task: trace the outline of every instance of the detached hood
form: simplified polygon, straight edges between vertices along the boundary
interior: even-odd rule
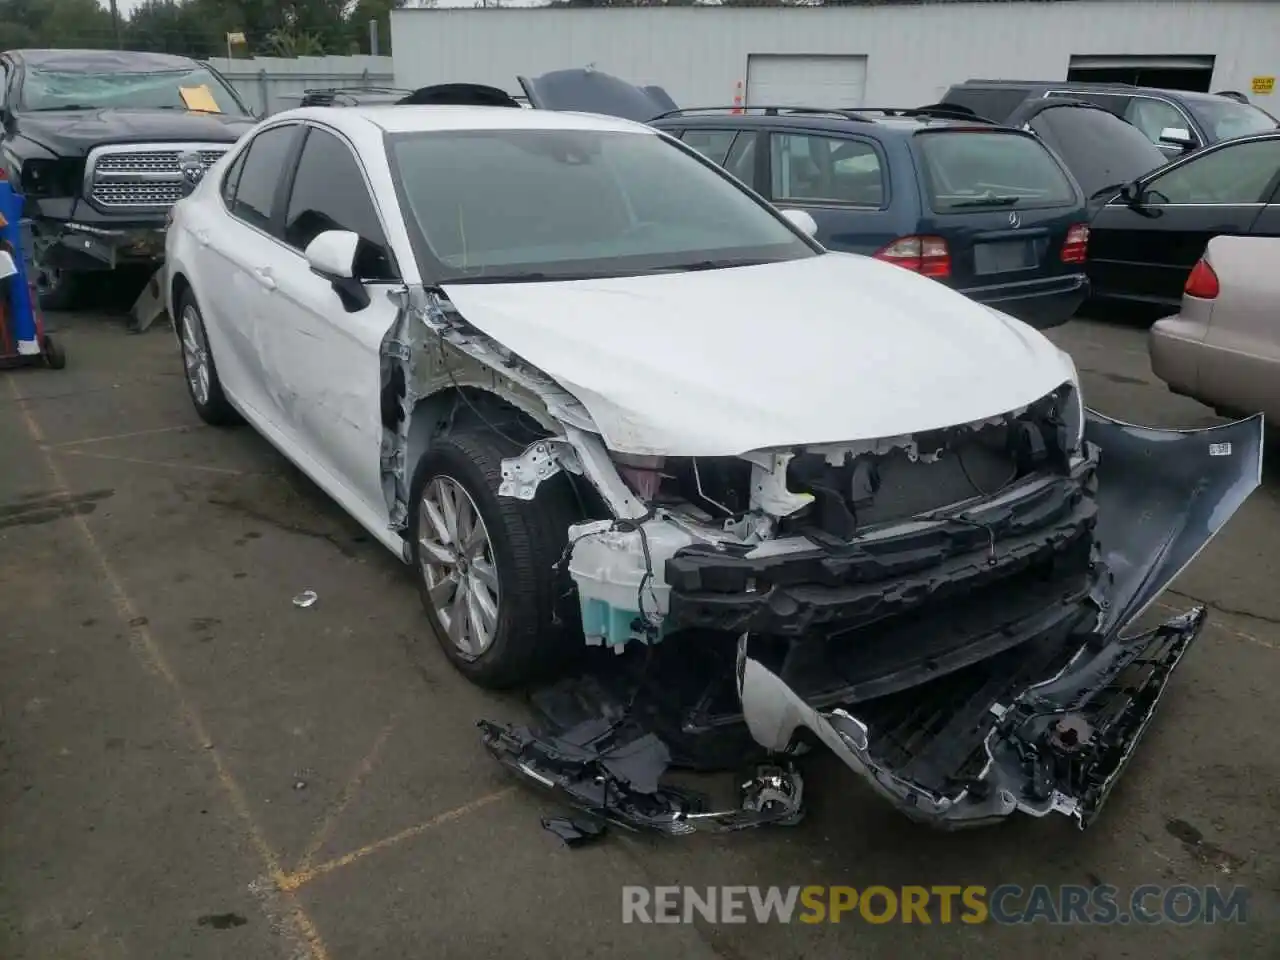
[[[749,267],[585,281],[503,284],[445,284],[444,289],[465,320],[556,379],[585,405],[610,448],[619,452],[681,456],[728,456],[762,448],[898,436],[997,416],[1032,402],[1076,376],[1071,360],[1031,327],[980,305],[934,281],[889,264],[856,255],[829,253],[801,260]]]
[[[532,107],[540,109],[594,113],[645,123],[663,113],[676,109],[676,104],[661,86],[639,87],[606,73],[590,68],[572,68],[548,73],[535,78],[520,76],[518,80]]]
[[[152,141],[235,142],[258,121],[250,117],[170,110],[117,109],[88,110],[25,113],[18,116],[17,133],[63,157],[85,156],[93,147],[108,143],[148,142]]]

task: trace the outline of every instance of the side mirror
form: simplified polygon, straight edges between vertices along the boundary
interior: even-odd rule
[[[329,230],[319,233],[308,245],[304,253],[312,271],[328,279],[351,279],[354,275],[354,264],[359,238],[354,232],[338,230]]]
[[[1185,150],[1193,149],[1196,145],[1196,140],[1189,131],[1184,128],[1176,128],[1171,127],[1162,129],[1158,142],[1179,147]]]
[[[307,246],[304,253],[312,272],[325,279],[329,280],[347,312],[357,312],[368,306],[371,301],[363,283],[355,276],[355,261],[360,239],[355,232],[341,230],[329,230],[319,233]]]
[[[816,236],[818,228],[815,220],[807,211],[796,209],[785,209],[780,211],[781,215],[808,237],[812,238]]]

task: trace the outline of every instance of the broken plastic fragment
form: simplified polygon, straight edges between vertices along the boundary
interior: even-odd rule
[[[576,819],[565,817],[548,817],[541,820],[543,828],[560,838],[568,848],[574,848],[587,845],[605,836],[606,828],[604,824],[582,819]]]
[[[305,608],[312,606],[317,602],[318,596],[316,592],[312,590],[306,590],[293,597],[293,604],[298,607]]]

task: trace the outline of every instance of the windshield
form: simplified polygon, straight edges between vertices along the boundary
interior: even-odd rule
[[[923,163],[926,188],[933,211],[938,213],[967,212],[985,207],[1016,207],[1020,209],[1069,205],[1077,202],[1076,192],[1067,175],[1046,148],[1032,135],[995,130],[943,130],[920,133],[914,138]]]
[[[244,115],[245,111],[224,82],[208,69],[196,66],[190,69],[158,72],[94,72],[28,68],[23,78],[19,111],[45,111],[104,108],[173,109]]]
[[[1030,128],[1060,156],[1088,196],[1108,186],[1126,183],[1166,163],[1167,158],[1137,127],[1100,108],[1062,106],[1043,110],[1030,121]]]
[[[817,252],[767,207],[760,204],[712,166],[654,133],[564,129],[509,129],[398,134],[389,137],[389,153],[400,199],[412,228],[425,276],[441,282],[576,279],[746,265],[812,256]]]
[[[1211,142],[1277,129],[1277,121],[1262,110],[1252,105],[1239,103],[1224,97],[1212,100],[1187,99],[1187,106],[1209,135]]]

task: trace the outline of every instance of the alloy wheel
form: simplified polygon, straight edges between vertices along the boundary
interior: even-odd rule
[[[475,503],[462,485],[449,476],[441,475],[431,479],[424,488],[420,505],[418,530],[419,558],[430,604],[440,625],[456,648],[467,658],[479,657],[492,645],[498,622],[500,590],[492,544]]]
[[[181,337],[183,358],[188,381],[197,403],[202,406],[208,402],[210,391],[210,373],[207,343],[198,313],[193,305],[189,304],[183,309]]]

